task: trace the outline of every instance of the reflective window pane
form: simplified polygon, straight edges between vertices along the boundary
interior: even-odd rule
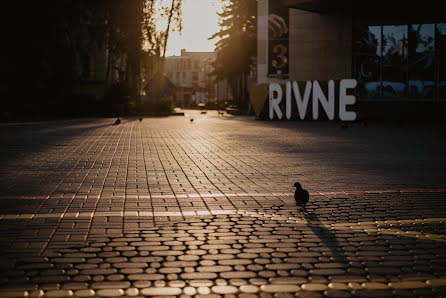
[[[436,48],[438,52],[437,56],[439,59],[439,89],[439,98],[442,100],[446,100],[446,23],[437,24],[437,35],[436,40],[437,44]]]
[[[375,98],[380,96],[380,84],[381,86],[380,77],[381,77],[380,70],[381,48],[381,26],[357,26],[354,31],[353,57],[354,75],[358,82],[357,91],[357,95],[363,98]]]
[[[407,97],[407,60],[408,52],[407,45],[408,25],[403,25],[401,26],[383,26],[383,52],[382,69],[383,73],[382,90],[382,96],[386,98],[400,98]]]
[[[433,98],[434,90],[434,66],[435,32],[435,24],[415,24],[409,26],[409,42],[408,46],[409,60],[409,97],[414,98]]]

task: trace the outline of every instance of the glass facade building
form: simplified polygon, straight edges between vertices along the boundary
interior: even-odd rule
[[[369,100],[413,100],[436,101],[446,101],[446,23],[428,23],[426,24],[373,25],[353,24],[353,43],[352,47],[353,61],[353,77],[358,80],[357,96],[362,99]]]

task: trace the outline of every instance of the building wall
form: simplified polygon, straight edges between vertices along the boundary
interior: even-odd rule
[[[352,74],[352,24],[351,19],[325,15],[294,9],[290,9],[290,79],[298,81],[311,80],[336,80],[340,79],[351,78]]]
[[[290,32],[289,67],[291,80],[325,80],[350,78],[352,75],[352,23],[351,19],[331,16],[314,13],[296,9],[290,9]],[[268,78],[268,0],[258,0],[258,45],[257,84],[272,82],[283,82],[284,80]]]
[[[257,13],[257,20],[258,24],[257,29],[257,82],[259,84],[268,82],[267,74],[268,72],[268,10],[268,0],[258,0]]]
[[[181,56],[176,56],[166,57],[166,63],[165,74],[175,85],[177,89],[175,100],[178,105],[184,106],[188,106],[192,104],[203,103],[210,100],[214,100],[216,96],[215,91],[215,87],[212,83],[211,73],[213,70],[212,63],[215,59],[215,53],[211,52],[188,52],[185,50],[181,50]]]

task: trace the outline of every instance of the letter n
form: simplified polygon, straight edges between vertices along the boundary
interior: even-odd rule
[[[316,120],[319,118],[319,102],[320,102],[324,110],[327,115],[329,120],[334,120],[335,104],[335,85],[333,80],[328,81],[328,100],[317,81],[313,81],[313,119]]]

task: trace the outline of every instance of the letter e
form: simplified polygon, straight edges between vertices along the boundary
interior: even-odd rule
[[[354,79],[345,79],[340,81],[339,102],[339,116],[340,120],[345,121],[355,121],[357,116],[355,111],[347,111],[346,108],[347,105],[354,105],[356,101],[356,97],[352,95],[347,95],[347,89],[352,89],[356,87],[358,82]]]

